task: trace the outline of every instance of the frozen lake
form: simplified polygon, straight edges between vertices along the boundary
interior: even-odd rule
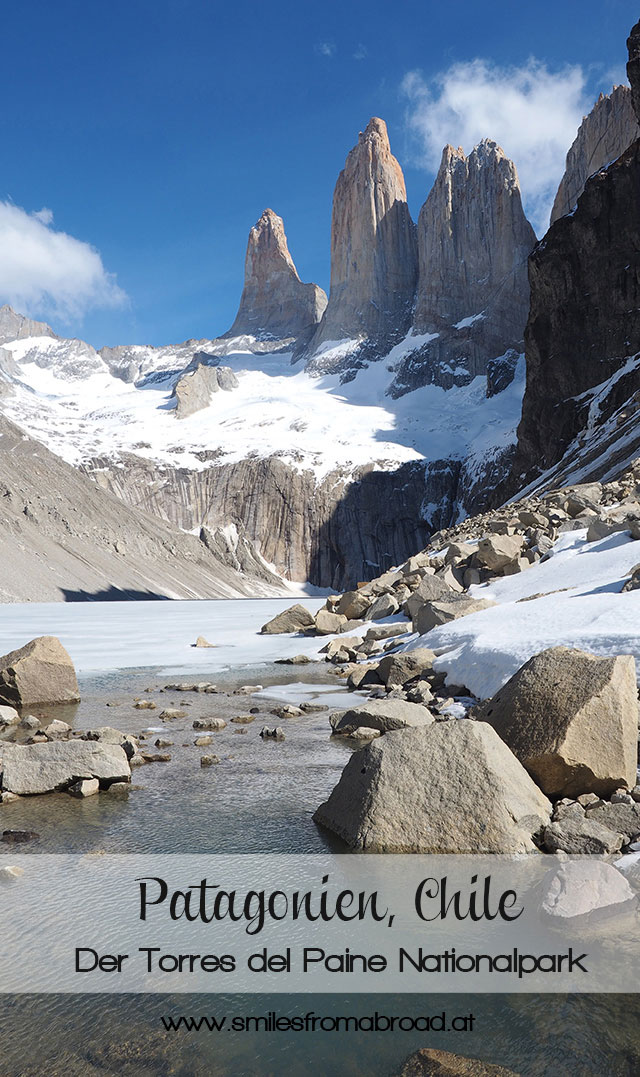
[[[323,605],[324,598],[296,599],[290,596],[283,599],[113,602],[89,603],[0,604],[0,654],[4,654],[40,635],[56,635],[70,653],[78,674],[159,666],[166,674],[197,669],[204,674],[240,666],[254,666],[272,662],[277,658],[303,653],[311,655],[317,652],[319,640],[311,638],[259,635],[260,626],[299,600],[313,613]],[[200,634],[216,647],[209,649],[196,649],[192,645]]]

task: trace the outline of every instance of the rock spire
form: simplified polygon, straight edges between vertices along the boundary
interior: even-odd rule
[[[301,281],[289,251],[283,221],[273,210],[267,208],[250,231],[246,252],[244,288],[235,320],[225,337],[233,337],[246,334],[265,339],[303,338],[313,332],[322,315],[327,303],[326,295],[320,287],[312,283],[306,284]]]
[[[409,327],[417,275],[416,231],[407,206],[405,182],[399,163],[391,152],[386,125],[380,118],[372,118],[349,154],[334,191],[331,239],[331,282],[329,302],[311,347],[329,340],[356,339],[383,339],[394,333],[406,331]]]

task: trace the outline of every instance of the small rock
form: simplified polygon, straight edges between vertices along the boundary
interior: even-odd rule
[[[197,648],[213,648],[217,645],[212,644],[206,640],[206,638],[200,635],[192,646],[192,647]]]
[[[202,756],[200,760],[200,766],[204,768],[205,767],[209,767],[220,763],[220,759],[217,755],[211,754]]]
[[[21,844],[39,840],[39,834],[32,831],[4,830],[0,839],[3,843],[10,844]]]
[[[259,734],[262,739],[272,739],[278,741],[283,741],[285,738],[284,730],[280,727],[276,727],[272,729],[264,726]]]
[[[234,724],[242,725],[246,725],[251,723],[255,721],[255,714],[248,714],[246,715],[241,715],[233,717],[230,721]]]
[[[173,746],[174,742],[161,738],[157,738],[154,743],[156,748],[167,748]]]
[[[166,763],[170,762],[172,758],[169,753],[158,753],[142,752],[141,754],[145,764],[156,763]]]
[[[194,730],[215,731],[220,731],[225,728],[227,724],[225,720],[221,718],[211,717],[213,718],[202,718],[194,720],[192,726]]]
[[[99,781],[96,779],[82,779],[75,782],[69,786],[67,792],[72,796],[80,799],[89,797],[99,792]]]
[[[234,695],[250,695],[263,690],[263,685],[244,685],[234,690]]]
[[[311,658],[303,654],[298,654],[291,657],[276,659],[274,664],[279,664],[302,665],[311,663]]]
[[[155,710],[157,706],[155,702],[150,700],[140,700],[134,703],[135,709],[144,710]]]
[[[165,722],[183,718],[187,716],[187,712],[182,710],[171,708],[167,708],[162,711],[159,716],[159,719]]]
[[[210,735],[204,735],[197,737],[194,741],[194,745],[198,747],[204,747],[208,746],[213,743],[214,738]]]
[[[301,716],[303,712],[300,708],[289,704],[286,704],[272,709],[272,713],[282,719],[288,719],[297,718]]]

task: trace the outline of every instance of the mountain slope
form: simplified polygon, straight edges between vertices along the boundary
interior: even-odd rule
[[[274,575],[260,580],[240,574],[214,556],[196,536],[184,534],[160,521],[125,505],[28,436],[7,419],[0,417],[0,601],[6,602],[158,597],[175,598],[232,597],[279,594],[285,590]]]

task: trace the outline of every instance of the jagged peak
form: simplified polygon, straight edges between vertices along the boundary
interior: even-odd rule
[[[388,146],[390,146],[387,126],[385,121],[378,117],[372,117],[369,121],[364,131],[359,133],[358,140],[359,144],[376,139],[383,141]]]

